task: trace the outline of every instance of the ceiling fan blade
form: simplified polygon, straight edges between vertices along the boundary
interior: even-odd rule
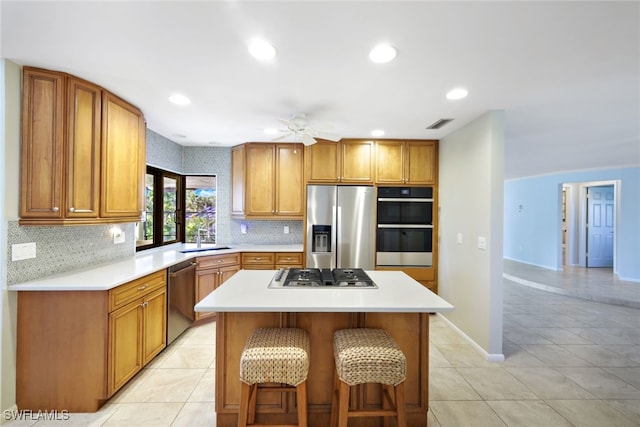
[[[306,144],[306,146],[315,144],[317,141],[310,135],[306,133],[302,135],[302,141],[305,146]]]
[[[341,140],[341,136],[338,135],[333,133],[327,132],[318,131],[316,134],[317,137],[323,139],[329,140],[335,142],[337,142]]]

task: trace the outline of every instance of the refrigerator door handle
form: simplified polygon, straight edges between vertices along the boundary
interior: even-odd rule
[[[333,208],[333,220],[335,225],[332,229],[332,239],[334,243],[334,251],[332,259],[332,263],[331,268],[337,268],[340,264],[341,249],[342,242],[338,241],[337,237],[339,232],[341,233],[342,221],[342,210],[340,206],[334,205]]]

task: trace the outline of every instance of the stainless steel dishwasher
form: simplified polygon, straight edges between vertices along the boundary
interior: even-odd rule
[[[196,264],[193,260],[188,260],[170,267],[168,273],[168,292],[167,315],[167,345],[171,344],[180,335],[191,325],[195,318],[194,308],[195,302],[195,272]]]

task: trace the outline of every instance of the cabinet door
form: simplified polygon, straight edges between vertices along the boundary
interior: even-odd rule
[[[246,193],[245,198],[245,215],[250,216],[273,216],[275,209],[274,205],[275,197],[274,175],[275,165],[274,146],[271,144],[247,144],[246,149],[246,182],[245,189]]]
[[[321,141],[313,145],[305,147],[305,153],[307,177],[307,182],[317,182],[334,183],[339,182],[340,172],[339,143],[327,141]]]
[[[244,216],[244,193],[245,177],[245,146],[241,145],[233,148],[231,153],[232,175],[232,208],[231,215]]]
[[[302,145],[294,144],[275,145],[276,161],[275,175],[276,191],[275,212],[277,216],[296,217],[302,218],[303,210],[303,196],[304,192],[303,179],[303,150]]]
[[[103,91],[102,161],[101,186],[101,217],[108,218],[129,219],[137,222],[144,207],[144,181],[146,157],[146,132],[144,120],[140,111],[136,108],[108,92]]]
[[[406,141],[405,160],[406,167],[405,174],[408,184],[435,184],[437,177],[437,162],[436,141]]]
[[[20,214],[21,218],[42,218],[57,219],[62,218],[64,206],[62,206],[63,170],[63,143],[65,78],[63,74],[24,67],[23,74],[22,141],[21,150],[21,197]]]
[[[166,316],[167,311],[166,290],[166,286],[160,289],[151,293],[144,298],[143,309],[144,338],[143,345],[143,364],[144,366],[166,347],[166,325],[167,321]]]
[[[217,287],[219,278],[219,269],[208,269],[206,270],[196,271],[196,303],[200,302],[205,297],[213,291]],[[202,318],[213,316],[215,315],[215,313],[195,312],[195,319],[198,320]]]
[[[376,183],[404,183],[405,178],[404,173],[403,153],[404,141],[376,141]]]
[[[229,266],[221,268],[220,267],[219,276],[219,280],[217,285],[216,288],[221,285],[234,275],[236,273],[241,270],[239,265],[235,265],[233,266]]]
[[[361,140],[342,140],[340,144],[342,148],[342,167],[341,182],[351,182],[364,183],[373,182],[374,161],[373,154],[373,141]]]
[[[69,77],[68,90],[67,115],[68,119],[67,132],[66,164],[67,176],[65,207],[64,215],[69,218],[96,218],[99,213],[100,165],[100,149],[101,89],[97,86],[80,79]]]
[[[144,364],[142,351],[143,333],[143,315],[142,300],[137,300],[109,314],[109,376],[108,385],[109,395],[112,395],[140,370]]]

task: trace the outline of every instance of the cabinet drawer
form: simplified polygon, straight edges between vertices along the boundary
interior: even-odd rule
[[[285,265],[289,266],[296,265],[302,265],[302,252],[292,253],[284,252],[280,252],[275,254],[275,265]]]
[[[218,255],[199,257],[196,260],[197,265],[196,268],[197,271],[202,270],[232,265],[236,265],[240,264],[240,256],[237,252],[232,254]]]
[[[166,270],[162,270],[143,277],[109,290],[109,310],[110,312],[125,305],[130,302],[166,285]]]
[[[273,266],[275,264],[274,259],[274,253],[266,252],[247,252],[242,254],[242,263],[243,269],[247,265],[269,265]]]

